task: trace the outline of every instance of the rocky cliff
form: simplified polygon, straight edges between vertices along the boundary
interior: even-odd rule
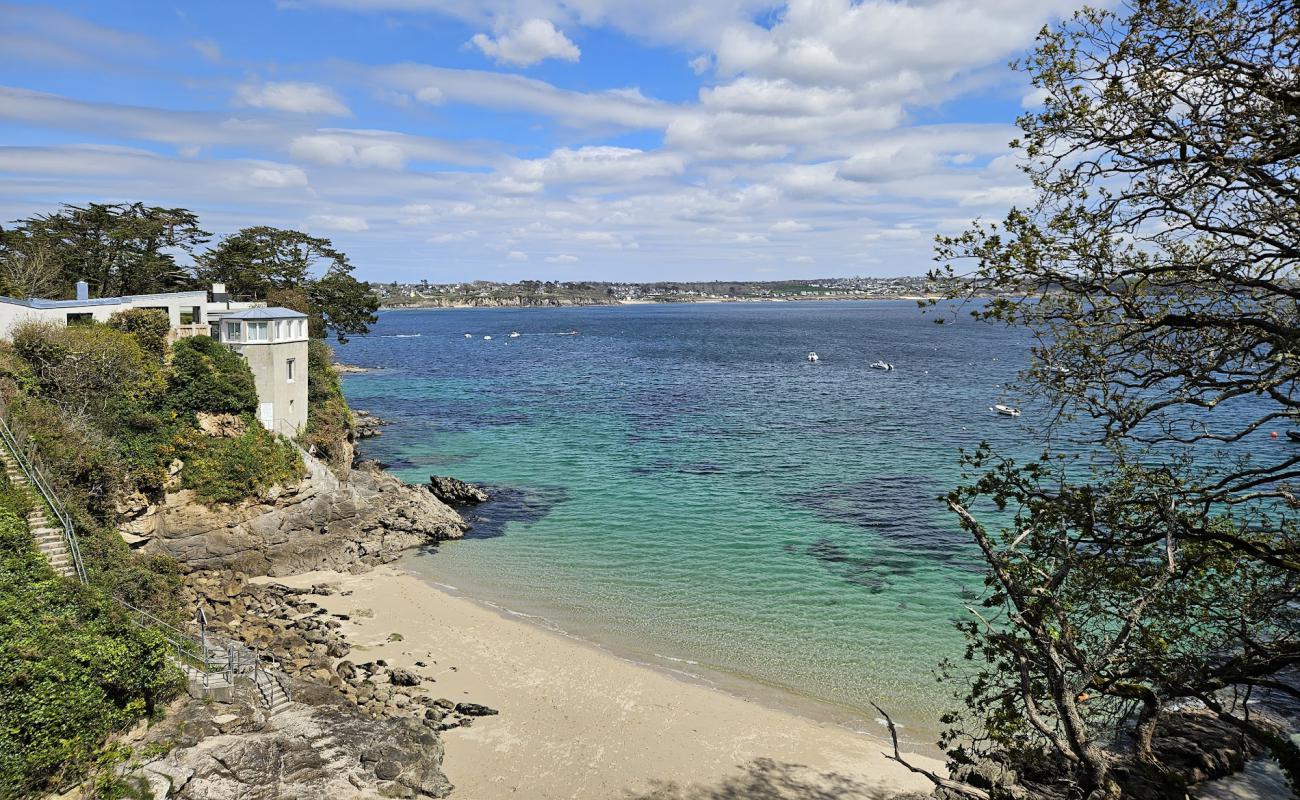
[[[139,503],[125,511],[127,518],[121,527],[134,546],[172,556],[187,570],[235,569],[252,575],[287,575],[315,569],[353,570],[394,560],[405,550],[436,541],[461,537],[468,526],[461,516],[423,487],[412,487],[372,465],[360,464],[341,479],[319,460],[304,454],[308,474],[295,485],[274,489],[265,496],[233,504],[205,505],[190,491],[172,487],[157,504]]]
[[[301,701],[269,719],[255,703],[240,699],[227,703],[184,700],[171,709],[163,722],[148,730],[143,742],[173,747],[166,755],[128,769],[145,781],[154,797],[181,800],[271,800],[329,798],[444,798],[452,789],[441,769],[443,745],[432,729],[413,718],[371,717],[327,694],[305,689]]]

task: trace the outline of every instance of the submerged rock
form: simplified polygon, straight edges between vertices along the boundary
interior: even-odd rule
[[[436,498],[444,503],[453,506],[473,505],[489,500],[488,494],[478,487],[456,478],[440,476],[430,476],[429,483],[429,489]]]

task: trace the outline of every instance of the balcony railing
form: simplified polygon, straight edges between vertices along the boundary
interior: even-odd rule
[[[168,339],[169,344],[181,339],[197,336],[211,336],[211,325],[204,323],[188,323],[186,324],[181,324],[171,329]]]

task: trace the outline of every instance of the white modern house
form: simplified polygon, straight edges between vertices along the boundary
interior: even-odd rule
[[[307,316],[300,312],[278,307],[262,307],[223,313],[213,324],[214,335],[231,349],[244,357],[252,370],[259,400],[259,420],[269,429],[293,438],[297,436],[307,422],[307,381],[308,331]]]
[[[231,300],[223,284],[214,284],[211,291],[193,291],[100,298],[90,298],[86,282],[78,282],[74,300],[18,299],[0,296],[0,339],[11,339],[16,328],[31,321],[66,325],[92,321],[107,322],[114,313],[130,309],[153,309],[166,313],[171,325],[170,340],[200,335],[212,335],[247,360],[253,374],[259,400],[259,419],[268,429],[295,438],[307,421],[307,315],[285,308],[267,308],[264,303]]]

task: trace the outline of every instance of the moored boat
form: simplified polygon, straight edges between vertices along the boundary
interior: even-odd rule
[[[806,357],[808,362],[815,363],[819,361],[819,355],[815,352],[809,352]]]
[[[878,360],[870,365],[870,368],[885,371],[893,371],[895,368],[893,364],[882,360]]]
[[[1019,409],[1014,407],[999,403],[989,409],[1000,415],[1010,417],[1019,417],[1021,413]]]

